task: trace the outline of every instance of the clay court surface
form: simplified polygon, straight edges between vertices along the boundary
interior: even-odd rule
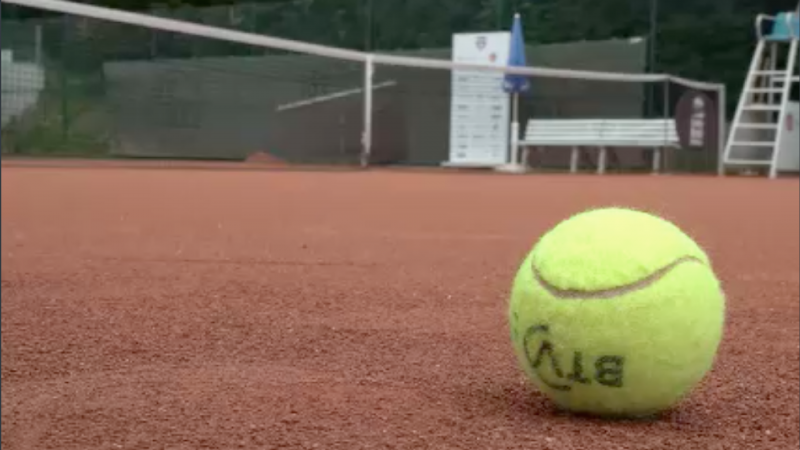
[[[20,167],[7,163],[2,170],[2,446],[3,450],[195,449],[575,449],[786,450],[800,447],[800,337],[799,180],[670,176],[483,175],[429,171],[287,171],[181,168],[105,167]],[[554,410],[525,380],[512,352],[506,320],[507,296],[513,273],[539,235],[560,220],[585,208],[611,205],[640,207],[674,220],[707,249],[728,295],[727,330],[715,368],[690,398],[658,420],[613,422],[567,416]]]

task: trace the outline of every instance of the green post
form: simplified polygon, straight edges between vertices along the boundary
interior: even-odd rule
[[[373,17],[374,9],[373,0],[362,0],[360,6],[360,17],[363,22],[364,31],[363,34],[362,50],[366,52],[372,51],[373,45],[372,38],[373,40]]]

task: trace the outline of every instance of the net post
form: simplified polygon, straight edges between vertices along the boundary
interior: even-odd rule
[[[372,128],[373,104],[374,58],[372,54],[367,54],[364,63],[364,101],[362,143],[361,166],[366,167],[369,165],[372,147]]]
[[[722,84],[717,88],[718,118],[718,153],[717,170],[718,176],[723,176],[725,172],[724,165],[725,150],[727,137],[726,128],[726,85]]]

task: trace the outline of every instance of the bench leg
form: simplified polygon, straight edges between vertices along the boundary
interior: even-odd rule
[[[605,174],[606,170],[607,151],[606,147],[600,147],[599,151],[598,162],[597,173],[600,174]]]
[[[578,147],[572,147],[571,153],[570,164],[570,173],[576,173],[578,168],[579,156],[580,156]]]
[[[652,165],[653,165],[652,169],[654,174],[658,174],[660,172],[661,162],[661,148],[657,147],[655,147],[653,153],[653,160]]]

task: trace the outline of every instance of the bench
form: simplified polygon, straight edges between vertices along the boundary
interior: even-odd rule
[[[657,173],[660,169],[661,149],[676,148],[680,146],[678,135],[674,120],[670,119],[531,119],[527,122],[524,137],[517,144],[523,151],[523,161],[527,161],[529,147],[564,147],[571,148],[570,173],[578,172],[579,152],[582,147],[594,147],[599,149],[597,172],[602,175],[606,171],[607,149],[616,147],[637,148],[653,148],[653,171]]]

